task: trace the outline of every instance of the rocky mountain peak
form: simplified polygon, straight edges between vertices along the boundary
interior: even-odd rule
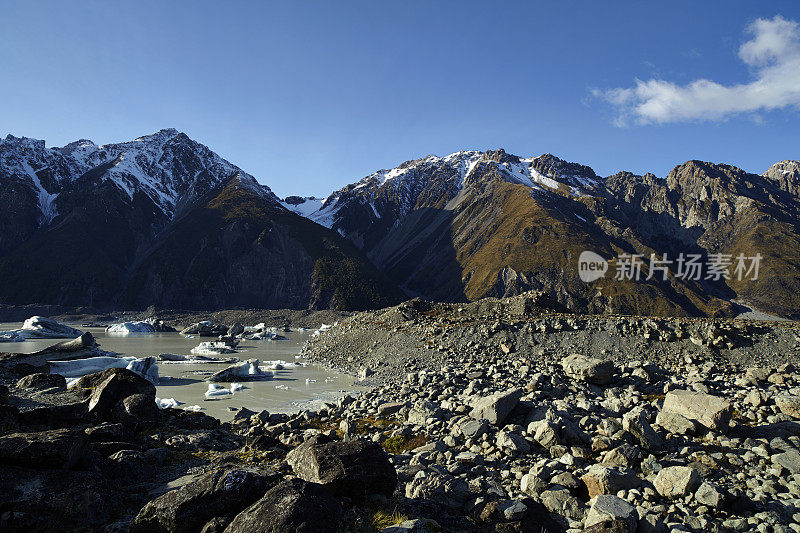
[[[519,163],[520,159],[518,156],[506,153],[504,149],[501,148],[497,150],[488,150],[483,153],[482,159],[489,161],[493,161],[499,163]]]
[[[800,161],[794,160],[786,160],[774,164],[766,171],[761,175],[776,182],[781,189],[796,196],[800,195]]]

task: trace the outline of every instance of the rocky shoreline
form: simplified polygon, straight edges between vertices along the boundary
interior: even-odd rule
[[[410,301],[393,308],[353,315],[308,343],[303,355],[358,376],[371,390],[293,415],[240,411],[226,424],[201,413],[156,407],[154,385],[127,369],[111,369],[85,377],[74,387],[11,354],[0,355],[0,472],[0,530],[206,531],[616,531],[800,531],[800,373],[796,370],[799,333],[795,323],[538,315],[532,302],[523,297],[455,305]]]

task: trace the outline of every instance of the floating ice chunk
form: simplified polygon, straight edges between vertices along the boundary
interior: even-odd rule
[[[158,365],[156,363],[156,358],[151,356],[145,358],[135,359],[128,364],[126,368],[142,376],[155,385],[158,385],[159,379]]]
[[[312,336],[316,337],[321,335],[335,325],[337,324],[335,323],[332,325],[322,323],[320,327],[316,330],[313,332]]]
[[[182,405],[182,402],[179,402],[173,398],[168,398],[162,399],[156,398],[156,403],[161,409],[170,408],[176,408],[180,405]]]
[[[134,357],[122,357],[101,356],[88,358],[63,361],[49,361],[50,373],[62,375],[66,378],[75,378],[94,373],[110,368],[127,368],[130,363],[137,359]]]
[[[156,333],[155,327],[150,323],[143,321],[132,321],[109,325],[106,329],[106,334],[117,335],[144,334]]]
[[[228,389],[226,389],[219,385],[212,383],[208,385],[208,389],[205,393],[206,398],[218,397],[222,397],[231,395],[233,393]]]
[[[261,331],[245,337],[249,340],[286,340],[286,337],[272,331]]]
[[[102,371],[109,368],[126,368],[140,375],[154,384],[158,384],[159,379],[158,368],[155,357],[138,358],[130,357],[97,356],[89,358],[60,361],[49,361],[50,373],[62,375],[66,378],[77,378],[85,375]]]
[[[158,356],[158,360],[166,364],[179,364],[183,363],[190,364],[201,364],[206,363],[211,364],[226,363],[230,364],[238,362],[238,358],[233,357],[219,358],[200,355],[185,356],[184,355],[163,353]]]
[[[230,366],[210,376],[208,380],[214,382],[230,382],[243,380],[248,381],[267,379],[273,376],[272,372],[264,370],[259,366],[260,362],[258,359],[251,359]]]
[[[225,354],[237,353],[236,350],[230,347],[223,342],[217,341],[211,341],[209,342],[202,342],[196,347],[191,350],[191,353],[195,355],[214,356]]]
[[[316,379],[306,378],[305,382],[307,383],[305,384],[315,383],[317,381]]]
[[[234,392],[248,388],[244,384],[238,383],[231,383],[231,391]]]
[[[74,328],[67,326],[49,318],[38,316],[34,316],[24,321],[21,329],[0,332],[0,342],[21,342],[33,339],[58,338],[75,338],[81,336],[83,332]]]
[[[191,406],[187,406],[183,408],[183,410],[188,411],[198,412],[202,410],[202,407],[198,405],[193,405]]]
[[[284,385],[276,385],[275,388],[281,390],[290,390],[288,386]]]

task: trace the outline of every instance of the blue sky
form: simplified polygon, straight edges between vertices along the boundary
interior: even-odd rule
[[[673,166],[690,159],[732,163],[759,174],[775,161],[800,158],[799,69],[797,44],[800,3],[795,1],[645,2],[272,2],[29,2],[5,2],[0,27],[0,132],[46,139],[50,147],[86,137],[98,143],[125,141],[167,127],[178,128],[268,184],[278,194],[324,195],[371,172],[432,153],[442,156],[460,149],[503,148],[524,157],[548,152],[590,166],[601,176],[624,170],[665,175]],[[713,82],[690,85],[700,78]]]

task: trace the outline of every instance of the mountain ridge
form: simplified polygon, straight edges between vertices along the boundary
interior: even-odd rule
[[[622,172],[603,178],[586,165],[566,162],[548,153],[532,157],[520,157],[501,150],[459,151],[444,157],[432,156],[407,161],[392,169],[381,169],[328,195],[317,210],[306,209],[303,215],[337,231],[363,250],[371,260],[411,294],[442,296],[441,284],[419,285],[412,274],[397,265],[398,254],[408,255],[414,232],[439,245],[465,234],[454,251],[463,282],[444,291],[450,295],[463,293],[465,299],[505,295],[507,284],[560,292],[560,304],[585,310],[639,312],[639,305],[595,306],[585,287],[572,286],[564,280],[553,285],[552,275],[541,276],[547,269],[576,270],[578,249],[557,264],[548,264],[541,256],[520,260],[516,269],[502,262],[511,250],[527,249],[529,257],[558,251],[545,246],[520,243],[561,223],[582,228],[570,241],[584,243],[588,249],[606,248],[606,254],[637,253],[645,256],[684,253],[714,254],[756,252],[755,228],[771,249],[786,249],[779,239],[765,233],[780,234],[789,242],[796,242],[800,203],[797,196],[800,164],[790,159],[776,163],[759,176],[733,166],[692,160],[676,166],[666,177]],[[696,303],[678,305],[691,314],[731,313],[732,294],[741,294],[759,306],[784,314],[797,313],[800,303],[791,297],[787,305],[775,305],[775,289],[764,288],[772,283],[763,278],[755,283],[685,284],[658,289],[677,292],[673,300],[685,300],[677,294],[691,294]],[[501,222],[503,212],[513,211],[539,221],[536,226],[511,228],[502,247],[486,244],[497,239],[493,232],[516,221]],[[789,272],[787,285],[798,289],[796,252],[769,255],[775,271]],[[506,189],[524,187],[529,198],[516,198]],[[494,209],[495,216],[481,227],[474,221]],[[436,252],[430,247],[407,261],[424,263],[422,256]],[[440,212],[435,217],[428,212],[429,223],[421,225],[418,219],[424,210]],[[503,196],[484,194],[491,183]],[[478,284],[474,275],[491,265]],[[407,218],[407,234],[396,240]],[[470,213],[470,220],[457,223],[463,213]],[[453,214],[452,221],[443,221],[444,212]],[[653,302],[651,308],[672,312]],[[466,235],[482,234],[477,240]],[[632,292],[650,291],[652,287]]]
[[[794,317],[800,306],[800,205],[800,163],[792,159],[775,163],[759,176],[730,165],[691,160],[676,166],[664,177],[622,171],[602,178],[589,166],[565,161],[549,153],[524,158],[499,149],[458,151],[443,157],[429,155],[372,173],[321,198],[279,197],[254,177],[176,129],[165,129],[127,142],[99,145],[84,138],[61,147],[47,148],[44,141],[9,135],[0,142],[0,268],[12,286],[0,287],[1,302],[197,306],[371,306],[401,299],[403,294],[445,301],[466,301],[539,289],[560,307],[577,312],[729,316],[737,313],[734,300],[748,302],[766,311]],[[633,255],[666,261],[683,253],[708,257],[764,253],[763,276],[756,280],[683,280],[672,270],[666,279],[633,280],[605,278],[586,283],[578,276],[578,257],[583,250],[595,251],[618,269],[620,256]],[[36,284],[30,279],[37,275],[48,282]],[[248,295],[246,281],[258,291]],[[280,295],[281,286],[295,296]]]
[[[146,307],[152,304],[180,303],[198,309],[237,304],[266,307],[359,309],[394,303],[403,297],[358,251],[335,234],[285,209],[268,187],[258,183],[255,178],[177,130],[167,129],[128,142],[99,146],[85,139],[59,148],[45,148],[44,141],[8,136],[0,145],[0,181],[6,186],[0,219],[0,290],[0,301],[7,303],[48,303],[96,306]],[[214,210],[222,195],[238,198],[238,206],[255,205],[237,220],[239,232]],[[246,228],[268,225],[289,253],[279,257],[270,256],[263,238]],[[354,286],[338,274],[343,265],[358,273],[361,284]],[[247,257],[272,257],[268,266],[253,261],[246,270],[235,270]],[[184,239],[174,239],[175,231],[185,231],[189,220],[205,224],[201,233],[189,227]],[[171,264],[151,260],[157,254],[170,258]],[[182,251],[182,255],[162,255],[165,248]],[[247,281],[260,290],[248,294]],[[141,295],[132,294],[132,283],[141,289]],[[205,273],[209,279],[198,279],[197,272]],[[42,204],[43,195],[53,200]],[[226,239],[234,239],[235,250]]]

